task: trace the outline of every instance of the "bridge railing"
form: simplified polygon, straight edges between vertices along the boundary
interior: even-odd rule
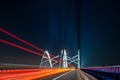
[[[104,72],[116,73],[120,73],[120,65],[116,66],[105,66],[99,67],[95,67],[83,68],[85,69],[94,70]]]
[[[109,79],[120,80],[120,66],[119,65],[117,66],[109,66],[95,67],[90,67],[82,69],[84,71],[90,74],[99,79],[106,79],[104,80]]]

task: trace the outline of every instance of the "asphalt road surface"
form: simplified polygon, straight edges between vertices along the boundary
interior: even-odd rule
[[[71,71],[66,72],[53,75],[49,76],[39,79],[34,79],[37,80],[98,80],[96,79],[90,75],[80,70],[73,70]]]

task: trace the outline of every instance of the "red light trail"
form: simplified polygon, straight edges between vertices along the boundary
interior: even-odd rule
[[[28,45],[42,52],[46,51],[42,49],[41,49],[34,45],[18,37],[5,30],[1,28],[0,27],[0,31],[14,38],[19,41]],[[54,57],[55,56],[51,54],[50,56]]]
[[[11,33],[1,28],[0,28],[0,31],[10,36],[10,37],[13,37],[15,39],[21,42],[24,43],[42,52],[44,52],[45,50],[43,50],[43,49],[39,48],[38,47],[10,33]],[[22,46],[17,45],[18,48],[22,49],[22,50],[25,50],[25,48],[22,47]],[[32,51],[32,53],[36,54],[36,52],[35,51]],[[57,58],[55,60],[60,61],[60,59]],[[31,52],[31,50],[28,49],[26,49],[28,51]],[[50,56],[54,57],[54,55],[50,54]],[[6,41],[2,41],[2,42],[5,42],[7,44]],[[15,47],[14,44],[12,46],[14,46]],[[11,45],[9,44],[9,45]],[[10,42],[9,42],[10,43]],[[18,47],[19,46],[19,47]],[[20,47],[21,47],[21,48]]]
[[[42,49],[41,49],[38,47],[20,38],[5,30],[1,28],[0,27],[0,31],[10,36],[11,37],[12,37],[17,40],[30,46],[42,52],[46,51]],[[0,38],[0,42],[5,43],[3,44],[8,44],[9,45],[20,49],[26,51],[37,55],[42,57],[43,55],[44,54],[40,54],[40,53],[27,48],[26,48],[14,43],[1,39]],[[54,60],[61,61],[63,61],[58,58],[54,58]],[[50,55],[52,58],[55,57],[54,55],[50,54]]]
[[[8,41],[1,39],[0,38],[0,42],[6,44],[20,49],[34,54],[39,56],[43,56],[43,54],[41,54],[38,52],[36,52],[34,51],[21,46]]]
[[[1,28],[0,27],[0,31],[16,39],[19,41],[24,43],[38,50],[42,52],[46,51],[44,50],[43,50],[28,42],[12,34]]]
[[[20,49],[26,51],[37,55],[42,57],[43,55],[44,54],[40,54],[40,53],[27,48],[21,46],[11,42],[1,39],[0,38],[0,42],[5,43],[3,44],[8,44],[9,45]],[[42,49],[41,49],[34,45],[20,38],[5,30],[1,28],[0,27],[0,31],[10,36],[11,37],[12,37],[17,40],[30,46],[42,52],[46,51]],[[53,60],[61,61],[63,60],[58,59],[60,58],[56,58]],[[50,54],[51,57],[56,57],[54,55]]]

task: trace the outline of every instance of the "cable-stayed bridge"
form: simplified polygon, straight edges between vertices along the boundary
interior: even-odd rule
[[[37,55],[41,57],[41,60],[39,65],[34,65],[16,64],[6,64],[4,63],[0,64],[0,80],[120,80],[120,66],[112,66],[96,67],[80,68],[80,50],[78,50],[76,55],[72,57],[69,57],[67,54],[67,53],[66,49],[62,49],[61,52],[61,54],[57,55],[56,56],[51,53],[48,52],[50,51],[44,50],[38,47],[27,41],[26,41],[19,37],[9,32],[8,31],[1,28],[0,27],[0,32],[1,32],[15,39],[20,42],[25,44],[37,50],[38,50],[38,52],[22,46],[10,41],[6,40],[0,38],[0,43],[14,47],[15,47],[24,51],[31,53],[35,55]],[[75,68],[74,64],[78,65]]]

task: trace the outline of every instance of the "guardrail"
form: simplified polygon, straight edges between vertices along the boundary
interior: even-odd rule
[[[92,75],[98,79],[99,80],[120,80],[120,66],[103,66],[101,67],[91,67],[80,69],[83,70],[85,72],[86,72]]]

